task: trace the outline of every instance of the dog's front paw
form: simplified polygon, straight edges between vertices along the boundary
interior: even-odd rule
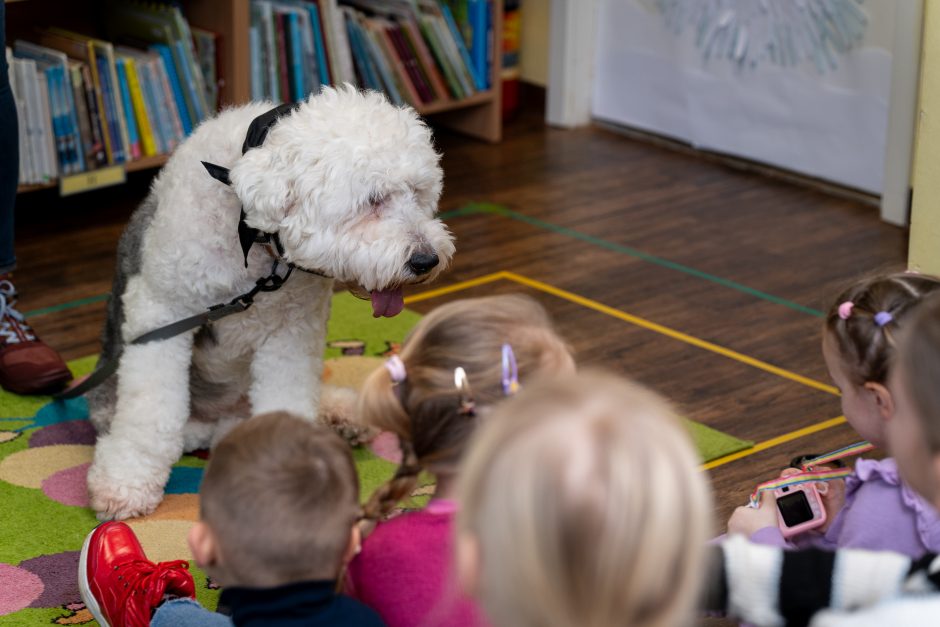
[[[373,428],[347,421],[339,417],[327,415],[320,417],[324,422],[353,447],[356,447],[364,445],[371,441],[378,435],[379,431]]]
[[[328,385],[322,387],[319,405],[318,418],[321,423],[330,427],[352,446],[360,446],[369,442],[377,436],[379,432],[375,429],[358,422],[355,418],[356,414],[357,393],[354,389]]]
[[[155,485],[151,482],[132,483],[128,476],[116,477],[109,477],[96,462],[89,470],[88,479],[89,504],[100,521],[129,519],[147,515],[153,512],[162,500],[163,496],[162,484]]]

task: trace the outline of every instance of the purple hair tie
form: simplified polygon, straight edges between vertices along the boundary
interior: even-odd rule
[[[510,396],[516,393],[519,389],[520,385],[518,379],[518,369],[514,353],[510,344],[504,343],[502,346],[502,375],[501,379],[504,395]]]
[[[877,312],[874,318],[875,323],[880,327],[883,327],[891,322],[893,318],[892,314],[886,311]]]
[[[398,355],[393,355],[385,361],[384,366],[388,371],[393,384],[398,384],[402,382],[406,379],[406,371],[404,363]]]
[[[838,314],[839,318],[843,320],[847,320],[851,315],[854,307],[854,303],[850,301],[846,301],[839,305],[838,310]]]

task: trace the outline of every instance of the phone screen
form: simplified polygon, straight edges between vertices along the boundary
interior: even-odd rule
[[[802,490],[797,490],[785,495],[777,498],[777,505],[784,522],[787,527],[792,527],[806,522],[813,519],[814,515],[805,494]]]

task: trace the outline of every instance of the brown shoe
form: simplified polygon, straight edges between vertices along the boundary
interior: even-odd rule
[[[72,379],[72,375],[64,361],[57,352],[40,340],[26,322],[22,314],[15,309],[17,292],[11,281],[4,279],[0,281],[0,386],[16,394],[39,394],[57,391]]]

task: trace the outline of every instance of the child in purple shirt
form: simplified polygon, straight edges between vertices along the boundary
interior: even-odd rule
[[[828,312],[823,335],[823,354],[832,380],[842,394],[842,409],[849,424],[864,438],[878,447],[884,448],[886,431],[895,414],[895,400],[887,386],[888,369],[894,355],[896,337],[912,309],[927,295],[940,290],[940,281],[932,277],[907,273],[896,273],[862,280],[840,294]],[[844,487],[835,481],[820,485],[828,518],[828,525],[785,540],[774,520],[768,518],[767,513],[746,507],[737,508],[728,523],[729,533],[745,533],[756,542],[786,547],[835,549],[844,547],[894,551],[916,558],[928,552],[940,552],[940,514],[900,479],[894,458],[879,460],[857,460],[853,474],[846,478]]]
[[[574,363],[565,342],[556,333],[546,312],[534,300],[518,295],[462,300],[444,305],[423,318],[404,343],[400,356],[393,356],[365,382],[360,403],[360,416],[365,423],[398,436],[403,462],[392,479],[376,491],[364,508],[367,520],[379,521],[362,546],[362,551],[348,566],[345,592],[376,610],[389,627],[453,626],[458,627],[487,624],[478,607],[459,591],[452,563],[454,523],[459,504],[453,499],[458,464],[473,433],[495,403],[516,391],[520,378],[528,380],[540,374],[572,372]],[[409,497],[422,470],[432,474],[436,481],[435,496],[424,509],[384,520],[401,500]]]

